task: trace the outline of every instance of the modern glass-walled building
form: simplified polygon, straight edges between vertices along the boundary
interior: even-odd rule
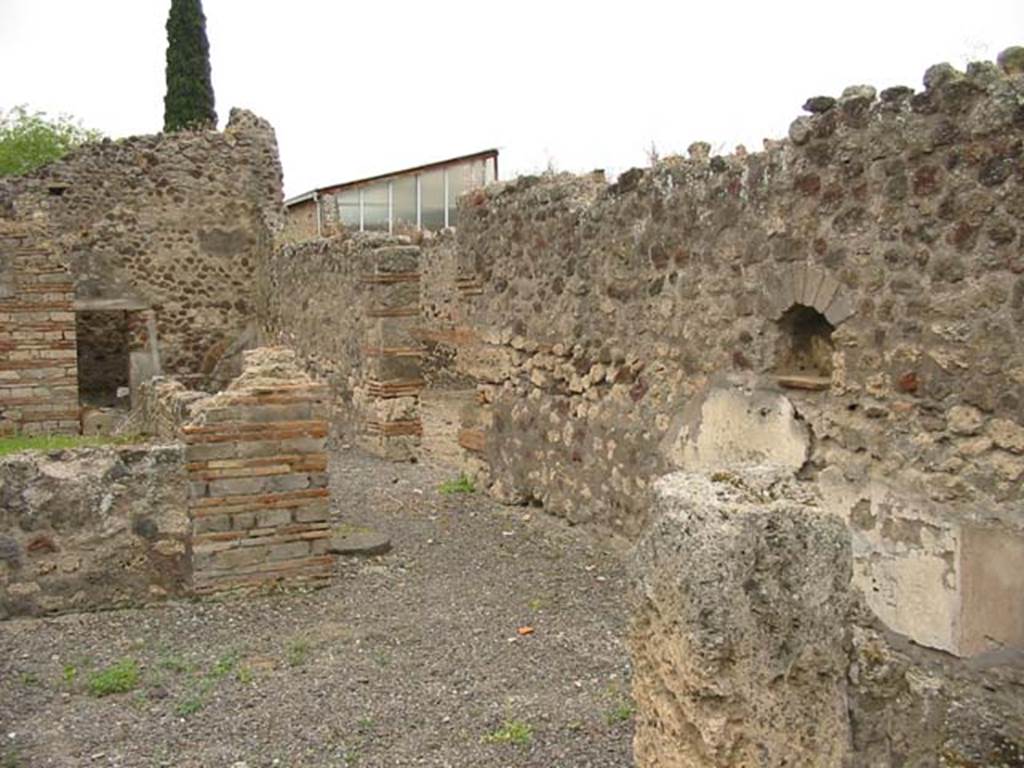
[[[457,197],[468,190],[484,186],[497,180],[497,149],[477,153],[368,178],[317,189],[285,201],[289,233],[298,236],[311,236],[322,234],[327,224],[339,224],[349,231],[401,233],[417,229],[438,230],[454,225]]]

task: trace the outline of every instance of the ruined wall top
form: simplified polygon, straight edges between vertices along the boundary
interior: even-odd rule
[[[112,306],[151,310],[155,313],[163,370],[176,375],[198,375],[212,371],[223,354],[238,339],[255,313],[255,273],[258,262],[270,253],[275,235],[283,226],[282,173],[274,131],[268,122],[244,110],[234,109],[224,131],[204,130],[130,137],[87,144],[31,174],[0,180],[0,208],[9,217],[26,218],[43,212],[48,218],[55,243],[67,256],[74,276],[76,305],[84,310],[105,310]]]
[[[900,85],[879,91],[871,85],[850,85],[838,96],[812,96],[802,106],[808,114],[794,119],[784,140],[764,139],[763,152],[749,152],[741,146],[732,154],[712,155],[710,143],[697,140],[688,147],[688,157],[673,154],[657,162],[653,168],[634,168],[622,173],[614,183],[606,184],[601,170],[579,176],[567,173],[523,176],[467,194],[462,203],[469,212],[484,205],[525,203],[584,212],[603,201],[650,188],[668,193],[697,193],[697,187],[716,180],[728,180],[727,192],[745,197],[774,182],[767,169],[779,161],[784,167],[804,156],[819,167],[835,160],[846,163],[863,162],[864,158],[842,155],[870,138],[876,159],[907,150],[924,156],[953,143],[1024,127],[1024,46],[1003,50],[997,62],[973,62],[962,72],[945,62],[928,68],[923,76],[923,91]],[[1014,174],[1020,147],[1008,147],[1005,157],[991,158],[977,169],[979,182],[990,187],[997,186]],[[836,137],[850,142],[837,153],[823,149],[819,141]],[[916,125],[907,120],[914,117],[920,118]]]

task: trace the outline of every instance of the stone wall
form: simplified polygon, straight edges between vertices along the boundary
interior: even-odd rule
[[[1024,216],[1024,77],[1012,53],[1001,64],[978,63],[963,74],[944,64],[927,70],[924,90],[853,86],[837,98],[811,98],[785,141],[767,141],[763,152],[711,157],[706,144],[694,144],[688,158],[669,158],[648,169],[633,169],[608,186],[599,176],[523,178],[462,197],[456,237],[454,290],[425,286],[423,296],[451,296],[435,325],[459,348],[451,370],[478,382],[478,410],[465,414],[459,440],[488,464],[492,492],[513,502],[539,502],[556,514],[635,536],[646,523],[652,479],[700,454],[704,418],[730,419],[728,400],[711,395],[721,387],[786,395],[790,415],[810,431],[800,477],[819,482],[828,504],[854,531],[854,577],[879,617],[924,644],[965,655],[1024,642],[1022,582],[1024,450],[1024,247],[1019,223]]]
[[[73,312],[74,289],[66,257],[52,242],[45,219],[7,219],[0,210],[0,435],[12,432],[75,433],[79,430],[75,316]]]
[[[246,353],[244,373],[222,392],[191,405],[191,418],[181,429],[186,447],[194,573],[193,590],[199,594],[231,588],[257,586],[280,582],[323,582],[332,574],[334,557],[326,552],[330,534],[325,417],[327,389],[299,371],[292,350],[263,348]]]
[[[0,618],[74,610],[91,610],[144,603],[189,592],[191,573],[184,453],[180,445],[139,445],[14,454],[0,459]]]
[[[421,362],[424,352],[415,331],[419,324],[419,248],[405,239],[365,234],[315,240],[279,249],[266,262],[260,277],[260,319],[264,335],[297,351],[310,373],[330,384],[334,421],[343,438],[356,440],[370,451],[394,459],[412,458],[422,432],[417,401],[423,385]]]
[[[86,310],[153,310],[163,369],[172,374],[196,374],[211,371],[224,349],[242,332],[255,311],[255,276],[258,262],[271,250],[273,236],[283,225],[281,171],[273,129],[266,122],[243,110],[233,110],[225,132],[205,131],[136,137],[87,145],[32,174],[0,180],[0,198],[22,219],[38,211],[47,213],[56,249],[66,254],[74,276],[76,307]]]
[[[674,473],[656,483],[653,522],[634,552],[633,567],[636,600],[630,638],[637,717],[634,754],[640,768],[724,768],[737,765],[895,768],[908,765],[1015,766],[1024,762],[1024,652],[992,651],[969,662],[917,647],[885,630],[864,606],[852,582],[853,566],[850,530],[825,509],[812,484],[795,480],[789,468],[762,467],[722,470],[710,474]]]

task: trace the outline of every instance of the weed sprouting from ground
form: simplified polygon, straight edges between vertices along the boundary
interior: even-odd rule
[[[178,703],[175,710],[178,715],[182,717],[187,717],[201,710],[205,703],[205,692],[199,690],[191,693]]]
[[[609,709],[606,713],[606,721],[608,725],[614,725],[628,721],[633,717],[634,711],[634,707],[632,703],[627,701],[623,701]]]
[[[635,713],[635,705],[627,690],[618,682],[612,682],[607,687],[604,694],[606,699],[611,703],[605,712],[606,725],[613,726],[630,721]]]
[[[165,655],[158,660],[157,664],[160,669],[170,672],[179,674],[189,671],[192,666],[180,657],[175,655]]]
[[[233,674],[238,682],[245,684],[253,681],[252,671],[247,667],[239,666],[240,652],[233,650],[220,655],[205,674],[195,675],[187,695],[178,702],[175,711],[181,717],[187,717],[201,710],[205,705],[209,696],[218,683]],[[179,658],[171,656],[164,659],[168,668],[178,671],[195,670],[194,666],[184,664]]]
[[[445,481],[439,485],[438,489],[440,493],[448,495],[452,494],[469,493],[475,493],[476,489],[473,479],[464,473],[461,473],[458,478]]]
[[[502,726],[488,734],[483,739],[486,743],[509,744],[520,746],[528,744],[532,740],[533,731],[532,726],[520,720],[506,720]]]
[[[286,660],[290,667],[298,667],[304,665],[308,659],[310,651],[310,644],[305,638],[295,638],[289,642],[286,651]]]
[[[89,678],[88,685],[89,692],[93,695],[99,697],[115,694],[128,692],[137,687],[140,677],[139,665],[132,659],[124,659],[119,662],[95,673]]]
[[[215,663],[213,667],[208,674],[208,677],[214,680],[220,680],[235,671],[238,663],[238,653],[232,651],[220,657]]]

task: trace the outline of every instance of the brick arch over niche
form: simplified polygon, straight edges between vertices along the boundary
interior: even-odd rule
[[[835,328],[855,314],[855,300],[828,269],[809,263],[798,263],[784,266],[766,275],[765,286],[769,319],[777,321],[794,306],[800,305],[817,311]]]
[[[775,323],[779,332],[771,370],[781,383],[809,389],[827,389],[832,376],[834,348],[832,335],[836,327],[854,314],[854,300],[829,271],[812,263],[788,264],[766,278],[765,286],[769,319]]]

